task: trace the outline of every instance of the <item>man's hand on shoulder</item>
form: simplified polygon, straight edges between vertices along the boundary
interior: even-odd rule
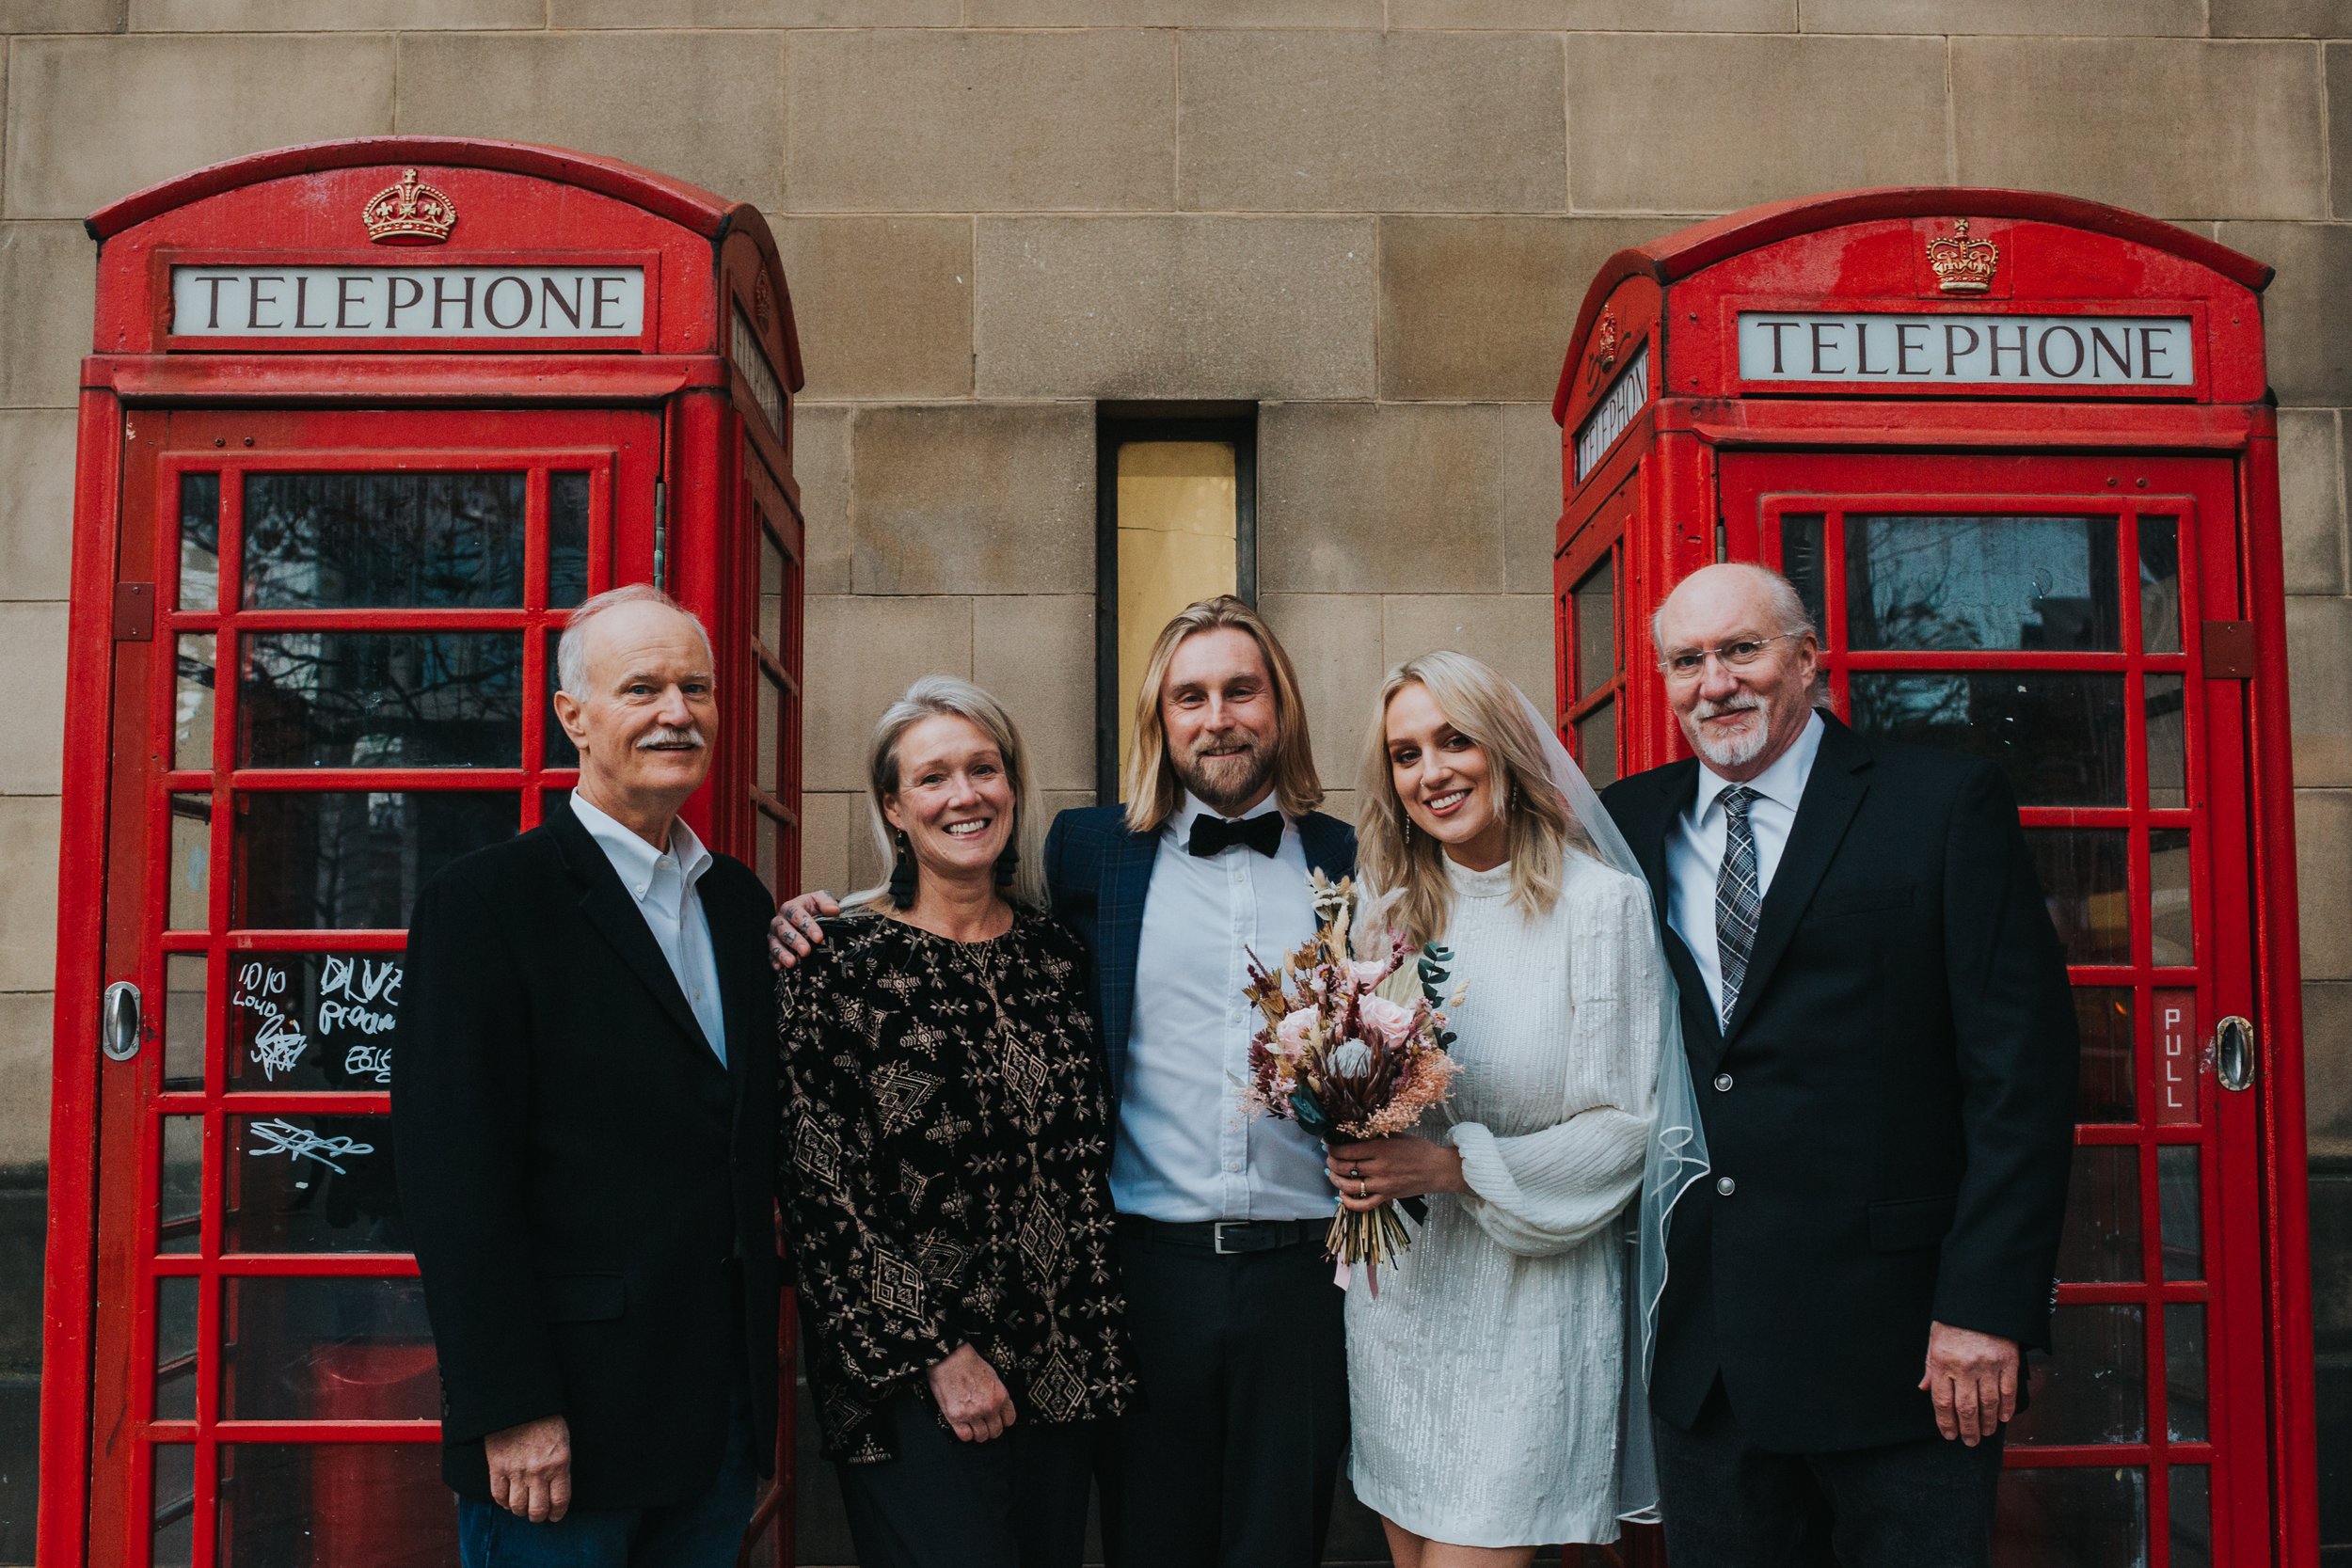
[[[492,1498],[500,1506],[534,1523],[560,1521],[567,1513],[572,1494],[567,1421],[560,1415],[542,1418],[496,1432],[484,1438]]]
[[[2019,1346],[2012,1340],[1940,1323],[1932,1323],[1920,1388],[1931,1393],[1941,1435],[1973,1447],[1994,1434],[2015,1414],[2022,1358]]]
[[[797,895],[784,904],[771,922],[769,944],[772,966],[779,971],[790,969],[818,943],[825,941],[818,920],[839,914],[839,903],[827,892],[817,890]]]

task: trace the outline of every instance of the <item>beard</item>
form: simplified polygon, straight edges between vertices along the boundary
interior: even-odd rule
[[[1751,693],[1721,704],[1702,699],[1695,704],[1685,725],[1690,741],[1705,761],[1719,768],[1743,767],[1760,754],[1771,742],[1774,705],[1763,695]],[[1702,723],[1706,719],[1737,712],[1754,712],[1757,721],[1742,735],[1720,739],[1708,736]]]
[[[1174,758],[1176,774],[1186,788],[1219,816],[1230,817],[1254,802],[1264,789],[1273,770],[1273,760],[1253,736],[1240,730],[1202,736],[1189,753]],[[1229,755],[1208,755],[1211,751],[1229,751]]]

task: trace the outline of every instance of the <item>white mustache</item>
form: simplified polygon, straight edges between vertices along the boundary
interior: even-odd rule
[[[635,749],[647,750],[659,747],[685,745],[698,750],[707,745],[701,734],[691,728],[661,726],[648,732],[635,743]]]
[[[1702,698],[1694,705],[1693,717],[1702,720],[1738,712],[1760,711],[1765,705],[1754,696],[1742,696],[1719,703]]]

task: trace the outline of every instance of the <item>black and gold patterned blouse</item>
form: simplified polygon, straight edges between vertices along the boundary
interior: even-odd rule
[[[1003,937],[962,943],[880,915],[829,922],[827,940],[781,978],[780,1029],[783,1120],[778,1173],[825,1456],[857,1465],[894,1457],[871,1418],[884,1402],[910,1388],[929,1402],[925,1370],[967,1340],[998,1372],[1022,1420],[1060,1423],[1115,1415],[1133,1402],[1135,1380],[1111,1246],[1110,1114],[1085,997],[1085,953],[1074,937],[1052,917],[1023,911]]]

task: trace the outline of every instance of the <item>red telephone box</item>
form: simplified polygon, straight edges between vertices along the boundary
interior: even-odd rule
[[[1597,783],[1687,754],[1650,652],[1648,619],[1675,581],[1710,561],[1763,561],[1794,579],[1820,626],[1834,708],[1858,729],[1984,754],[2009,772],[2071,965],[2085,1051],[2053,1358],[2035,1358],[2033,1408],[2011,1427],[2000,1511],[1998,1560],[2017,1568],[2228,1568],[2317,1561],[2298,988],[2275,420],[2265,377],[2259,293],[2271,269],[2200,236],[2122,211],[2043,193],[1912,187],[1855,192],[1754,208],[1615,255],[1593,281],[1569,346],[1553,412],[1564,427],[1564,495],[1555,555],[1559,723]]]
[[[453,1510],[437,1479],[437,1384],[414,1260],[406,1254],[387,1126],[405,913],[420,883],[454,855],[536,824],[577,764],[549,711],[553,643],[573,605],[632,579],[664,583],[712,627],[724,711],[712,784],[687,809],[697,832],[787,892],[797,879],[803,530],[791,466],[791,398],[803,382],[786,280],[760,213],[643,169],[561,150],[444,138],[389,137],[320,144],[232,160],[125,198],[88,220],[100,246],[95,352],[84,364],[73,562],[39,1550],[42,1564],[373,1567],[454,1562]]]

